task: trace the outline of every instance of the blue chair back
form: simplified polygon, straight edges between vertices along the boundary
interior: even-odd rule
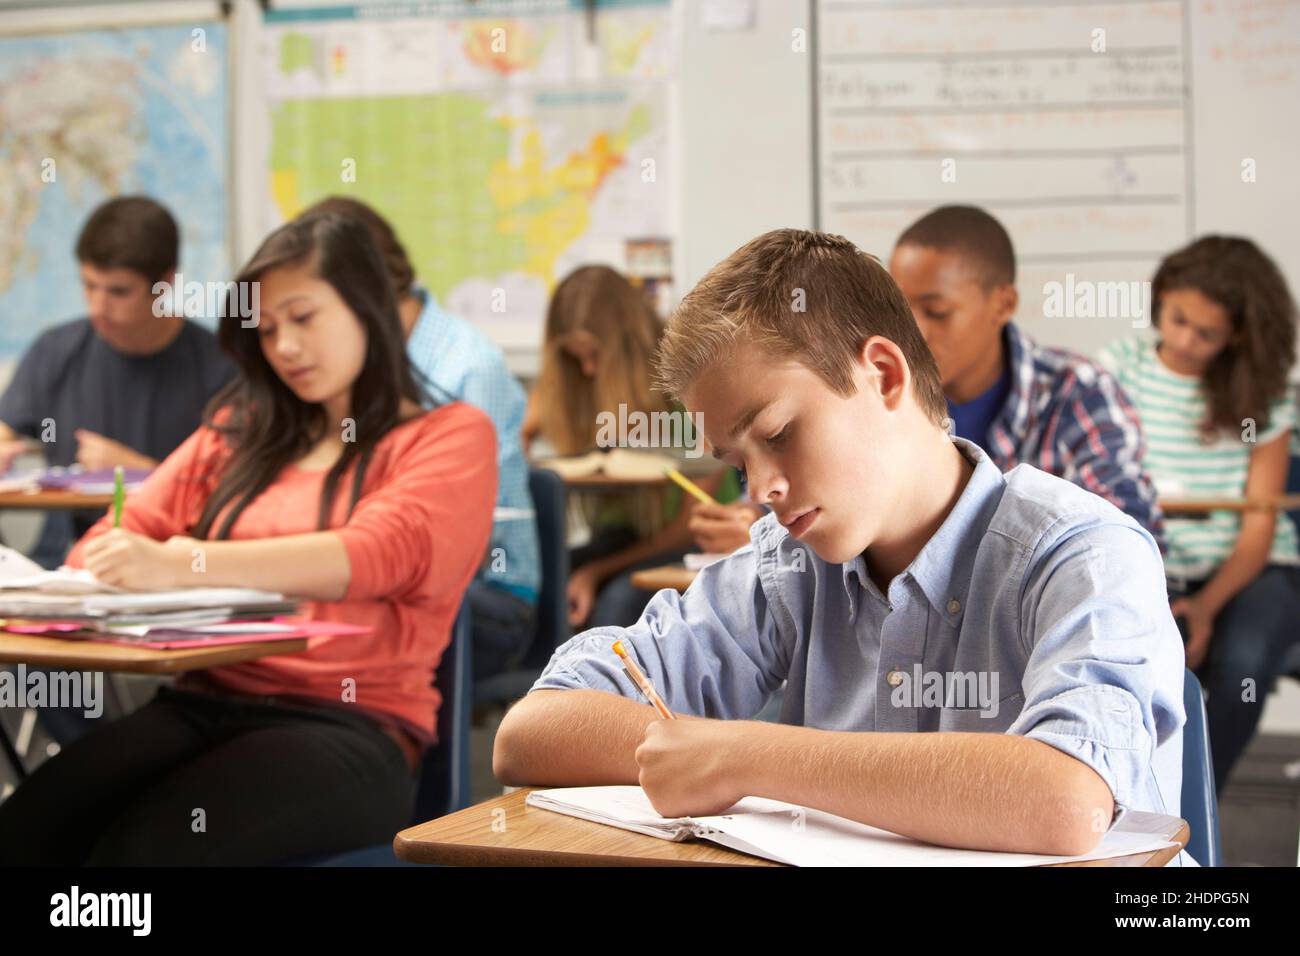
[[[1285,490],[1289,494],[1300,493],[1300,455],[1291,455],[1289,462],[1289,467]],[[1300,531],[1300,507],[1286,512]]]
[[[530,469],[529,484],[537,526],[541,577],[534,637],[519,667],[515,670],[493,675],[478,682],[474,695],[475,701],[484,704],[497,704],[510,702],[525,695],[558,646],[572,636],[568,621],[567,586],[569,574],[569,556],[567,542],[567,491],[562,478],[556,473],[546,469]]]
[[[542,578],[537,608],[537,627],[533,642],[522,664],[524,670],[541,670],[550,659],[555,649],[572,635],[568,619],[567,588],[569,573],[569,554],[567,542],[567,490],[563,480],[557,473],[546,469],[530,469],[529,484],[536,515]]]
[[[1189,825],[1190,837],[1186,850],[1201,866],[1220,866],[1221,852],[1217,805],[1212,759],[1208,740],[1206,710],[1199,681],[1190,670],[1185,670],[1184,701],[1186,720],[1183,730],[1183,750],[1181,814]]]
[[[461,606],[453,626],[452,639],[436,671],[435,684],[442,696],[437,722],[438,745],[427,752],[420,767],[414,814],[416,822],[425,822],[470,805],[470,741],[472,670],[472,628],[469,604],[467,599]]]

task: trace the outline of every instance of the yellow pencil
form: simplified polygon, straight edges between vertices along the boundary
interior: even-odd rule
[[[666,705],[649,679],[640,669],[627,653],[621,641],[616,641],[611,647],[620,658],[626,672],[635,685],[636,684],[648,701],[659,713],[665,719],[676,719],[675,715]]]
[[[707,504],[715,504],[715,500],[706,492],[697,485],[674,468],[666,468],[664,474],[683,489],[701,502]]]

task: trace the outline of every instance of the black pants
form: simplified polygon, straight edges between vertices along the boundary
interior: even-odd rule
[[[218,696],[163,688],[148,706],[81,737],[39,767],[0,807],[0,865],[261,865],[282,863],[391,841],[396,832],[410,824],[416,781],[399,747],[366,715],[331,706]]]

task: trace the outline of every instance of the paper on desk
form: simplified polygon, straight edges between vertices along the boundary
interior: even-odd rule
[[[1073,857],[971,850],[936,846],[813,809],[759,797],[744,797],[725,815],[689,818],[664,818],[657,813],[639,786],[550,789],[530,793],[526,800],[530,805],[670,840],[698,836],[743,852],[798,866],[1027,866],[1104,859],[1155,850],[1176,844],[1169,838],[1179,827],[1176,818],[1140,813],[1130,826],[1129,814],[1111,829],[1093,852]]]
[[[63,567],[55,571],[46,570],[16,550],[0,545],[0,589],[11,589],[33,590],[49,594],[77,595],[99,593],[119,593],[121,589],[103,583],[87,570]]]
[[[190,626],[172,625],[142,624],[110,628],[104,633],[142,638],[148,635],[164,632],[170,635],[190,634],[197,639],[207,636],[278,635],[297,632],[301,630],[300,626],[263,621],[250,622],[222,622]]]
[[[238,608],[242,605],[281,602],[283,594],[249,588],[217,587],[213,588],[184,588],[161,591],[139,591],[89,595],[81,602],[89,614],[135,611],[196,610],[218,607]]]
[[[687,570],[698,571],[710,565],[731,556],[727,553],[686,553],[683,557],[683,563]]]
[[[272,622],[242,622],[192,628],[140,627],[118,628],[94,637],[96,641],[156,649],[176,649],[277,641],[307,637],[310,646],[325,638],[362,635],[371,632],[369,627],[330,621],[297,620],[285,618]]]

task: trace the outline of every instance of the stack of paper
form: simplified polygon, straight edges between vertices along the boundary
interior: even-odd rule
[[[115,489],[115,470],[111,468],[88,471],[76,465],[68,467],[53,467],[20,472],[11,472],[0,478],[0,493],[29,492],[44,490],[66,491],[86,495],[101,495],[112,494]],[[123,472],[124,488],[127,493],[132,493],[141,486],[151,470],[126,468]]]
[[[0,546],[0,618],[71,621],[98,629],[142,624],[159,625],[201,625],[237,620],[267,618],[296,611],[299,604],[278,593],[246,588],[186,588],[155,592],[129,591],[102,583],[85,569],[62,568],[49,572],[12,549]]]
[[[154,649],[172,649],[231,644],[241,644],[302,638],[310,639],[357,635],[370,632],[367,627],[336,622],[279,617],[272,620],[180,625],[143,624],[118,626],[96,630],[78,622],[54,621],[20,623],[4,622],[4,631],[24,635],[123,644]]]
[[[110,594],[57,594],[16,590],[0,591],[0,618],[77,621],[100,629],[139,624],[196,625],[242,619],[267,618],[296,611],[298,604],[278,593],[238,588],[191,588],[157,592],[122,592]]]

